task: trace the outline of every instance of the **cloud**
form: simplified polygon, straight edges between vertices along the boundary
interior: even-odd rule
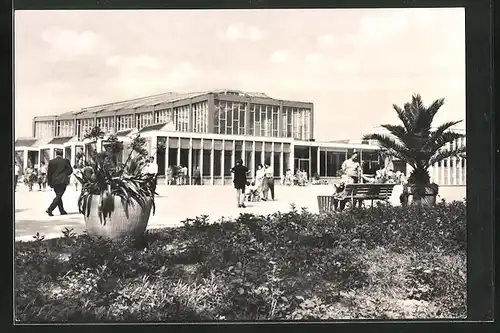
[[[280,63],[284,62],[288,59],[289,53],[287,50],[278,50],[274,52],[273,53],[270,58],[271,61],[276,63]]]
[[[315,65],[321,64],[324,63],[325,59],[324,59],[323,55],[322,55],[318,53],[307,53],[305,57],[306,64]]]
[[[221,38],[229,41],[246,40],[255,41],[259,40],[263,38],[263,32],[258,28],[254,26],[243,24],[245,23],[234,23],[230,24],[221,36]]]
[[[389,12],[388,15],[372,16],[367,16],[361,19],[359,29],[360,35],[370,42],[380,42],[391,38],[400,34],[408,26],[409,22],[408,18],[410,11],[406,11],[404,12]]]
[[[156,92],[174,91],[178,91],[183,89],[187,86],[194,83],[200,76],[201,72],[191,62],[180,62],[168,67],[166,66],[159,71],[150,72],[138,71],[123,71],[117,76],[107,82],[109,89],[112,91],[118,92],[124,96],[133,96],[150,95]]]
[[[112,47],[106,40],[97,34],[91,31],[78,32],[74,30],[60,28],[58,27],[51,27],[42,31],[41,39],[50,46],[49,53],[50,60],[57,61],[70,61],[77,57],[109,53]]]
[[[327,48],[337,46],[339,43],[340,42],[338,38],[336,38],[333,34],[329,33],[328,34],[324,34],[317,37],[317,43],[318,47],[323,48]]]
[[[157,69],[162,68],[162,64],[159,59],[146,55],[131,56],[111,55],[106,60],[106,64],[111,67],[115,67],[138,68],[142,68]]]

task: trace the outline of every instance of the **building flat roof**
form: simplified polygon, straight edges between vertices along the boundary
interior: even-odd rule
[[[236,96],[266,99],[274,99],[263,92],[244,92],[239,90],[229,89],[215,89],[215,90],[196,92],[185,93],[169,92],[126,100],[85,107],[81,108],[80,110],[67,112],[57,115],[34,117],[34,120],[42,120],[48,117],[66,117],[97,114],[103,112],[117,111],[124,109],[133,109],[142,107],[155,106],[164,103],[174,102],[197,97],[210,94],[224,94]]]

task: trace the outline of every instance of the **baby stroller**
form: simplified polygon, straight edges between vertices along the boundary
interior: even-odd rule
[[[245,196],[247,201],[250,202],[256,202],[260,201],[261,198],[258,187],[256,185],[255,187],[255,182],[251,182],[247,188],[247,190]]]

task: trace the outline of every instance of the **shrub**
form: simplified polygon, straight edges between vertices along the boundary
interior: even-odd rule
[[[68,229],[62,238],[46,240],[38,234],[33,242],[19,242],[15,243],[16,263],[16,319],[22,322],[45,321],[153,321],[301,319],[377,318],[460,316],[465,315],[465,242],[466,212],[464,202],[439,203],[433,208],[418,207],[396,208],[380,205],[371,209],[360,209],[338,214],[313,214],[304,209],[261,216],[243,213],[233,221],[222,220],[211,223],[206,215],[185,221],[182,227],[149,231],[142,239],[115,241],[91,238],[85,234],[76,236]],[[399,301],[418,302],[419,310],[402,310]]]

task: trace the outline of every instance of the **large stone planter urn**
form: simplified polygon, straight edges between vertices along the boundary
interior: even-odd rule
[[[425,193],[420,193],[422,194],[417,193],[417,187],[411,184],[407,184],[405,190],[403,194],[406,198],[406,203],[410,205],[432,206],[436,204],[436,198],[438,194],[438,188],[439,188],[437,184],[430,184],[425,186]]]
[[[112,239],[127,237],[137,238],[143,235],[147,227],[152,207],[152,200],[148,199],[142,207],[135,199],[131,198],[128,207],[128,218],[120,196],[114,196],[110,198],[115,208],[105,216],[99,212],[100,195],[93,195],[90,199],[90,211],[88,215],[84,214],[84,218],[86,226],[87,232],[90,236]]]

